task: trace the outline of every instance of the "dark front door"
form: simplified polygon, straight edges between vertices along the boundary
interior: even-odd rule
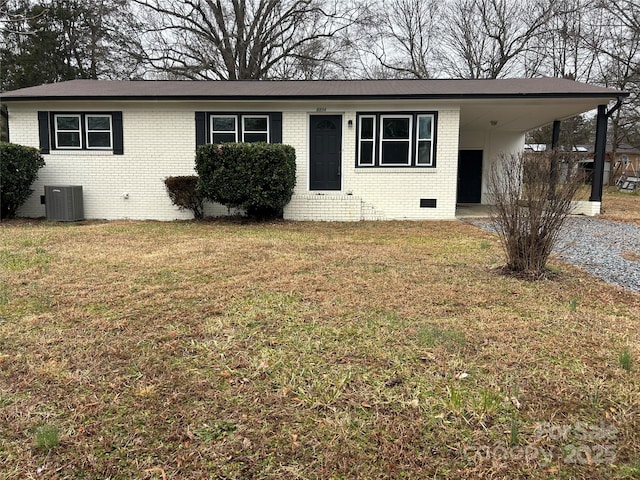
[[[481,203],[482,179],[482,166],[483,150],[459,150],[458,170],[457,193],[457,203]]]
[[[311,115],[310,120],[310,190],[341,190],[341,134],[342,130],[341,123],[342,117],[337,115]]]

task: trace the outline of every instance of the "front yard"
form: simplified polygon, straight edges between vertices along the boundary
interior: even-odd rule
[[[637,478],[640,474],[640,354],[639,339],[640,296],[600,282],[567,264],[552,262],[553,278],[535,283],[497,274],[503,256],[494,236],[462,222],[385,222],[352,224],[200,222],[94,222],[59,224],[22,220],[0,224],[0,479],[44,478],[179,479],[228,478]]]

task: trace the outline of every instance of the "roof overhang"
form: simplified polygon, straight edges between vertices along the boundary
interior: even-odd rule
[[[3,94],[2,103],[25,102],[135,102],[158,101],[181,102],[226,101],[243,102],[327,102],[333,105],[342,102],[352,104],[373,102],[411,104],[418,102],[433,105],[454,105],[460,107],[460,128],[466,130],[491,130],[523,132],[580,114],[629,94],[615,90],[556,78],[535,78],[531,79],[468,80],[365,80],[309,81],[120,81],[78,80],[21,89]]]

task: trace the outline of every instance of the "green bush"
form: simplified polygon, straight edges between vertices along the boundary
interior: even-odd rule
[[[0,141],[0,219],[11,218],[15,216],[18,208],[25,202],[32,192],[30,187],[37,177],[38,170],[44,166],[45,162],[38,149]]]
[[[171,176],[164,179],[164,182],[168,193],[173,204],[177,206],[180,210],[190,210],[196,219],[201,219],[203,216],[203,199],[198,188],[198,176]]]
[[[196,156],[196,170],[200,179],[199,188],[205,198],[222,204],[230,208],[243,208],[248,216],[258,219],[274,218],[282,215],[283,208],[290,201],[295,184],[295,150],[291,146],[279,144],[253,143],[228,143],[219,145],[204,145],[198,148]]]

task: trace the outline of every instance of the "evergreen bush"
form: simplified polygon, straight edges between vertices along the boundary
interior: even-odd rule
[[[295,183],[296,166],[295,161],[295,150],[290,145],[259,143],[227,143],[225,144],[207,144],[198,148],[196,156],[196,168],[199,178],[199,188],[204,198],[224,205],[230,208],[239,208],[244,210],[248,216],[256,219],[281,218],[284,206],[291,200]]]
[[[38,170],[44,166],[45,162],[38,149],[6,142],[0,142],[0,219],[11,218],[15,216],[18,208],[24,203],[33,191],[30,187],[36,179]]]

